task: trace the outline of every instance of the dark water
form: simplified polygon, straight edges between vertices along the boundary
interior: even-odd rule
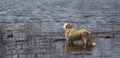
[[[65,38],[60,36],[61,37],[56,36],[58,37],[52,36],[45,36],[47,37],[43,36],[44,37],[40,36],[39,36],[30,40],[26,39],[21,40],[17,40],[17,38],[9,38],[9,40],[6,40],[2,41],[0,49],[1,53],[0,51],[0,58],[119,58],[120,56],[120,39],[119,35],[115,35],[117,36],[114,38],[101,38],[96,36],[96,46],[86,45],[84,45],[78,41],[79,42],[75,42],[75,44],[69,45],[66,44],[64,40],[55,41],[54,39],[61,39]]]

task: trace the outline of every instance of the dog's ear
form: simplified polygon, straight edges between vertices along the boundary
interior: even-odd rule
[[[72,28],[71,24],[69,22],[66,26],[66,28]]]

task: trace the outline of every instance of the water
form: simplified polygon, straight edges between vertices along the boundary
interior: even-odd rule
[[[17,39],[15,38],[11,38],[5,42],[1,44],[1,49],[0,51],[2,52],[0,56],[2,57],[0,58],[119,58],[120,50],[119,52],[120,48],[120,43],[119,34],[118,37],[114,38],[110,38],[106,39],[107,38],[101,38],[97,37],[95,38],[96,40],[96,46],[86,45],[86,46],[81,43],[79,43],[79,41],[74,44],[70,45],[67,45],[64,40],[55,41],[54,39],[61,39],[65,38],[62,36],[58,37],[52,36],[40,37],[42,36],[38,37],[37,37],[33,39],[29,40],[28,41],[24,39],[20,41],[17,40],[15,41],[11,39]],[[55,34],[54,31],[53,34]]]
[[[120,54],[120,38],[119,40],[120,30],[120,15],[120,5],[119,7],[120,1],[116,0],[108,0],[110,1],[102,0],[76,0],[50,0],[28,0],[30,1],[24,0],[0,0],[0,58],[119,58]],[[85,46],[78,42],[72,45],[66,45],[66,44],[65,40],[54,40],[57,39],[64,39],[63,30],[63,24],[67,22],[69,22],[72,24],[73,28],[80,29],[85,29],[89,30],[93,32],[98,32],[93,34],[96,40],[96,46],[92,46],[88,45]],[[115,38],[107,38],[109,39],[104,38],[106,35],[115,36]],[[7,36],[9,33],[13,33],[14,36],[9,38],[7,38]],[[1,31],[2,29],[2,33]]]
[[[90,25],[89,27],[86,21],[86,23],[82,23],[83,26],[81,27],[81,23],[80,25],[79,22],[75,21],[68,21],[72,23],[73,27],[74,28],[79,29],[80,26],[80,28],[85,27],[82,29],[87,29],[92,31],[93,37],[95,38],[96,42],[96,46],[87,45],[83,45],[80,41],[74,42],[76,44],[71,45],[67,45],[65,40],[64,39],[64,34],[62,26],[65,22],[65,21],[49,21],[31,20],[22,20],[25,22],[7,22],[9,23],[2,22],[0,27],[3,32],[0,36],[2,37],[3,35],[3,41],[1,38],[0,49],[0,58],[119,58],[120,54],[119,49],[120,51],[120,41],[119,37],[120,33],[119,28],[119,22],[113,23],[114,22],[108,23],[103,24],[99,22],[93,29]],[[13,36],[7,36],[13,33]],[[104,38],[106,37],[111,37],[109,38]],[[116,26],[112,26],[112,24],[114,25]],[[54,24],[52,23],[54,22]],[[2,29],[3,27],[3,31]],[[58,25],[55,25],[56,24]],[[89,28],[90,27],[92,28]]]

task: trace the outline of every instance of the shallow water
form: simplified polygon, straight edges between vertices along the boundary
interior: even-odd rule
[[[84,45],[78,41],[79,42],[75,42],[75,44],[69,45],[66,44],[64,40],[55,41],[54,39],[62,39],[65,37],[57,37],[51,36],[41,37],[37,37],[33,39],[26,41],[28,40],[25,40],[17,41],[13,40],[18,38],[11,38],[2,43],[1,48],[1,53],[0,58],[119,58],[120,50],[119,52],[120,48],[120,42],[119,35],[115,38],[111,38],[105,39],[107,38],[101,38],[97,37],[95,38],[96,40],[96,46],[86,45]]]
[[[114,35],[113,33],[114,33],[113,31],[118,31],[120,32],[120,8],[119,3],[120,5],[120,0],[108,0],[110,1],[102,0],[74,0],[33,0],[25,1],[27,0],[0,0],[0,58],[120,58],[120,33],[118,34],[115,32],[115,38],[109,38],[107,39],[103,38],[107,35]],[[99,33],[95,33],[94,36],[96,40],[96,46],[92,46],[88,45],[85,46],[80,42],[79,41],[72,45],[66,45],[65,40],[60,40],[63,39],[64,39],[63,32],[63,24],[65,23],[68,22],[72,24],[73,28],[80,29],[86,29],[90,31],[97,32]],[[14,37],[10,38],[5,38],[7,37],[7,33],[13,33],[14,35]],[[54,40],[56,39],[61,39],[59,40]],[[1,38],[4,37],[4,39]],[[54,33],[57,32],[59,33]]]

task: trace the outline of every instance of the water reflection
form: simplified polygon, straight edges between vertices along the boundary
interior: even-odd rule
[[[82,45],[76,44],[69,44],[71,45],[66,44],[65,50],[67,55],[92,55],[92,49],[95,47],[91,45],[86,45],[80,44]]]

